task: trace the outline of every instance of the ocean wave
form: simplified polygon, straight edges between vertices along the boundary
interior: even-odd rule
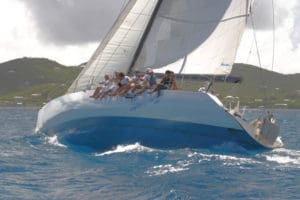
[[[141,152],[152,152],[156,150],[140,145],[139,143],[134,143],[136,144],[122,145],[118,145],[117,147],[112,150],[107,151],[102,153],[96,153],[93,155],[98,156],[102,156],[114,154],[119,153],[124,153]]]

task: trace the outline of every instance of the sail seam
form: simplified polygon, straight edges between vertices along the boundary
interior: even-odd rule
[[[121,30],[126,30],[130,31],[128,30],[132,31],[136,31],[140,32],[144,30],[140,29],[134,29],[123,27],[118,28]]]

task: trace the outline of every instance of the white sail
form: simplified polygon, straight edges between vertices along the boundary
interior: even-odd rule
[[[188,74],[210,74],[217,75],[230,73],[241,37],[244,30],[249,9],[250,0],[164,0],[161,5],[157,14],[150,32],[145,42],[134,67],[141,69],[149,67],[154,68],[156,72],[163,72],[167,69],[172,70],[177,73]]]
[[[103,78],[104,74],[108,74],[112,75],[115,71],[120,71],[127,72],[132,63],[133,58],[154,11],[156,7],[158,0],[130,0],[118,18],[111,30],[104,39],[86,66],[74,82],[69,89],[69,92],[74,92],[88,89],[92,86],[97,84]]]
[[[96,85],[103,78],[104,74],[112,74],[116,71],[128,72],[131,69],[140,69],[143,71],[148,67],[154,68],[156,72],[163,72],[167,69],[172,70],[177,73],[186,74],[210,74],[217,75],[230,73],[241,37],[244,30],[249,9],[250,0],[143,0],[133,0],[129,1],[111,30],[104,39],[88,63],[87,66],[80,74],[69,89],[69,93],[84,90]]]

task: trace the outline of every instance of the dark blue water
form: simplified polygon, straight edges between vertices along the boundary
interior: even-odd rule
[[[53,138],[48,138],[43,135],[37,135],[33,133],[38,110],[33,108],[0,108],[0,199],[273,199],[300,199],[300,110],[283,110],[273,111],[281,128],[282,139],[285,144],[285,148],[268,151],[252,151],[246,150],[236,144],[226,144],[208,149],[189,149],[167,150],[152,149],[136,144],[121,146],[106,152],[91,152],[76,146],[66,147],[61,145]],[[248,111],[245,116],[251,120],[259,111]]]

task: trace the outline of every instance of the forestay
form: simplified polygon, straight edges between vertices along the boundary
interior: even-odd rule
[[[106,73],[112,75],[116,71],[120,71],[127,72],[132,63],[133,58],[150,20],[157,4],[158,0],[133,0],[129,1],[113,26],[89,61],[87,65],[73,83],[67,92],[74,92],[89,89],[97,84],[103,77]]]
[[[141,69],[149,67],[154,67],[156,72],[163,72],[168,69],[181,74],[199,74],[222,75],[230,73],[234,61],[241,37],[245,27],[250,4],[250,0],[164,0],[161,5],[157,14],[150,32],[137,60],[134,67]]]

